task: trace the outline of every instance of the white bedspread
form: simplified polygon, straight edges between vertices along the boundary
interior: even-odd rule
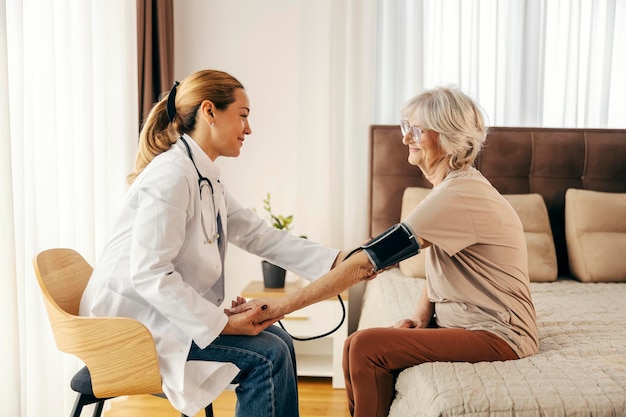
[[[513,361],[471,364],[467,363],[427,363],[407,369],[400,374],[396,386],[397,393],[389,417],[446,416],[514,416],[518,417],[543,416],[626,416],[626,295],[626,283],[583,283],[565,280],[552,283],[532,283],[531,288],[539,325],[540,353],[531,357]],[[423,285],[423,280],[405,277],[396,268],[380,275],[367,286],[358,329],[379,326],[387,326],[412,315],[415,303]]]

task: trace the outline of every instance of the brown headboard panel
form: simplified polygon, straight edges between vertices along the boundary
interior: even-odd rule
[[[560,275],[569,275],[569,271],[564,232],[564,198],[567,188],[578,188],[612,192],[626,192],[626,129],[517,128],[505,127],[493,127],[484,147],[476,162],[476,166],[502,194],[514,194],[537,193],[542,195],[548,209],[555,242]],[[401,133],[398,125],[372,125],[370,131],[370,235],[375,236],[400,220],[402,194],[405,188],[414,186],[430,188],[430,184],[424,179],[419,168],[408,164],[406,146],[401,143]]]

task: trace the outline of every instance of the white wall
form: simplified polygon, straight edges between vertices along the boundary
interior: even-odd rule
[[[246,140],[240,156],[234,159],[221,158],[216,161],[222,170],[222,179],[243,206],[254,207],[262,215],[262,200],[266,192],[271,192],[274,209],[280,214],[294,214],[294,232],[335,247],[340,244],[329,227],[331,214],[318,197],[328,199],[329,171],[328,162],[333,151],[316,139],[329,134],[331,116],[331,79],[330,72],[331,48],[331,0],[242,0],[230,1],[185,0],[174,2],[175,48],[175,77],[180,79],[197,70],[208,68],[223,70],[232,74],[244,84],[251,100],[250,122],[253,133]],[[226,300],[239,294],[249,281],[262,279],[260,259],[230,245],[226,264]]]

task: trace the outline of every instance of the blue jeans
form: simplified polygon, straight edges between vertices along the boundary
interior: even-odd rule
[[[295,353],[291,337],[279,327],[273,325],[256,336],[220,336],[204,349],[201,349],[193,342],[187,360],[203,360],[221,362],[229,362],[234,364],[241,370],[232,383],[238,385],[235,391],[237,396],[236,417],[299,417],[296,364]]]

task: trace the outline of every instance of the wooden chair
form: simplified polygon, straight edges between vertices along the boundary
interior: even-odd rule
[[[162,384],[154,341],[151,334],[143,324],[131,318],[111,317],[78,317],[80,301],[93,269],[80,254],[71,249],[56,248],[41,252],[33,260],[34,268],[43,297],[57,346],[59,350],[76,356],[86,364],[72,379],[71,388],[78,393],[71,416],[78,417],[84,405],[96,403],[93,416],[100,417],[105,400],[118,396],[148,394],[162,396]],[[213,417],[212,403],[205,408],[206,417]]]

